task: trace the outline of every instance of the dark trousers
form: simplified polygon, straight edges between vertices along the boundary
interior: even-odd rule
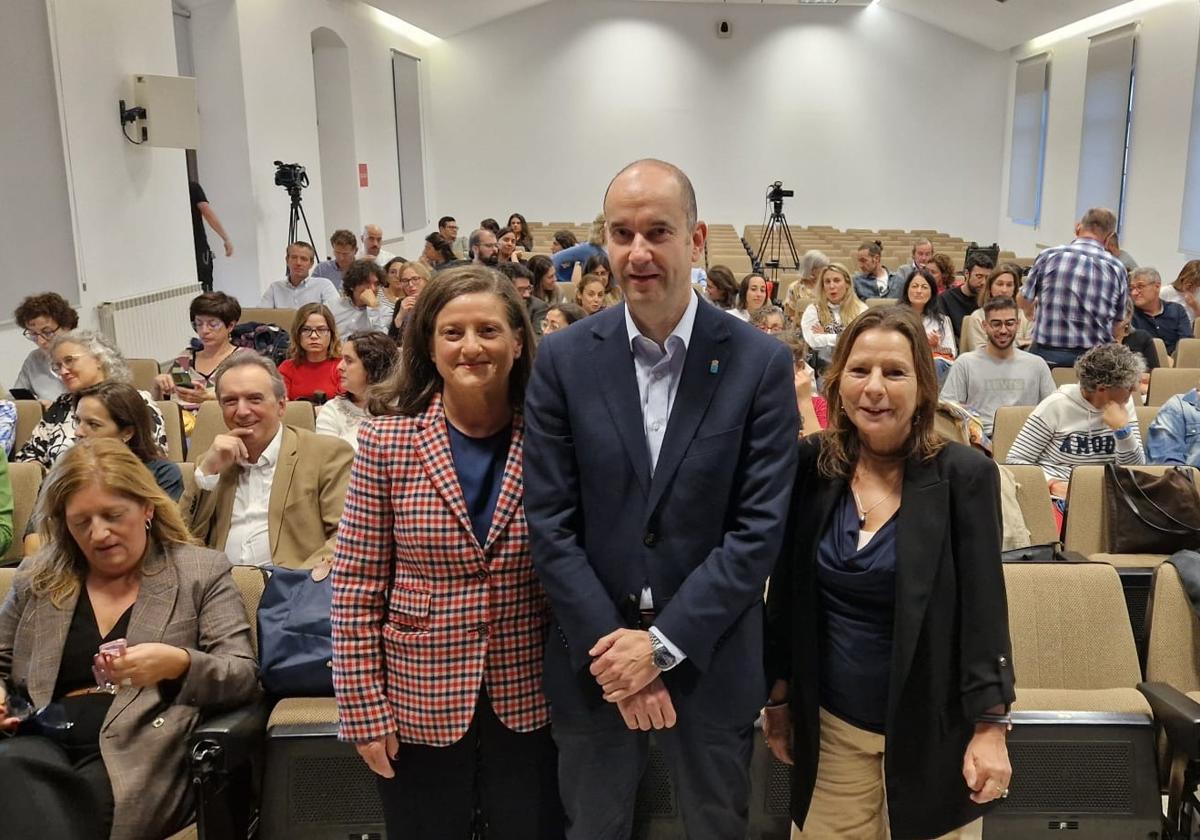
[[[211,250],[205,249],[204,253],[197,253],[196,260],[198,279],[204,293],[213,291],[213,269],[214,255]]]
[[[392,765],[396,775],[391,779],[377,778],[389,838],[396,840],[470,840],[477,807],[487,840],[563,840],[563,819],[556,779],[557,756],[549,726],[529,733],[512,732],[497,718],[485,690],[481,690],[472,722],[463,738],[449,746],[439,747],[401,743]]]
[[[607,704],[588,718],[554,719],[553,730],[559,753],[559,785],[567,815],[569,840],[628,840],[632,834],[637,791],[648,757],[649,733],[628,729],[614,704]],[[680,716],[674,728],[655,731],[653,735],[667,762],[676,799],[689,840],[745,840],[748,828],[753,723],[723,727]]]
[[[1046,345],[1035,344],[1030,346],[1030,352],[1043,358],[1051,368],[1062,367],[1073,367],[1077,358],[1083,354],[1089,348],[1072,348],[1054,347]]]
[[[61,746],[48,738],[24,735],[0,740],[0,837],[31,838],[42,840],[108,840],[113,817],[113,797],[109,777],[99,752],[74,761]]]

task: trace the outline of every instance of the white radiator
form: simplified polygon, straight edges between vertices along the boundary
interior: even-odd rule
[[[97,314],[101,332],[118,346],[126,358],[147,358],[161,361],[175,357],[193,336],[187,320],[190,301],[200,293],[199,285],[193,283],[97,305]]]

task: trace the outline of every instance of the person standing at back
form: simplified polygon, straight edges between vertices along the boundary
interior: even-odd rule
[[[1128,276],[1124,265],[1106,250],[1104,242],[1116,230],[1117,220],[1111,209],[1091,208],[1075,226],[1075,239],[1069,244],[1048,249],[1042,252],[1027,275],[1016,302],[1035,324],[1031,352],[1042,357],[1053,367],[1070,367],[1087,349],[1110,343],[1117,326],[1123,319],[1129,297]]]
[[[789,346],[700,301],[690,284],[690,267],[704,247],[708,227],[698,219],[693,185],[677,167],[655,159],[627,165],[610,183],[604,202],[611,265],[624,293],[624,301],[542,341],[526,398],[525,492],[535,566],[549,599],[555,620],[546,640],[544,681],[559,757],[559,778],[570,840],[625,840],[631,835],[639,778],[645,765],[651,728],[666,758],[690,840],[731,840],[747,836],[752,726],[766,697],[762,642],[764,584],[781,546],[799,426]]]

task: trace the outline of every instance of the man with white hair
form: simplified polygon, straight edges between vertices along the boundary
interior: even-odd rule
[[[1173,354],[1180,339],[1193,337],[1193,326],[1186,310],[1180,303],[1161,300],[1161,275],[1154,267],[1136,267],[1130,274],[1130,293],[1134,306],[1132,326],[1164,341],[1169,354]]]
[[[358,255],[359,259],[370,259],[375,261],[381,266],[386,266],[387,262],[394,259],[395,255],[388,251],[382,249],[383,233],[380,226],[372,223],[365,224],[361,236],[362,248]]]

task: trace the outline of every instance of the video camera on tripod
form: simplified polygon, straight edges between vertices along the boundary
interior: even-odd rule
[[[274,183],[285,188],[290,198],[288,241],[289,245],[298,240],[299,224],[303,222],[310,245],[314,242],[301,202],[301,190],[309,185],[309,179],[304,166],[298,163],[285,163],[277,160],[273,162],[276,169],[274,176]]]
[[[767,187],[767,200],[771,202],[774,206],[774,213],[782,213],[782,208],[783,199],[794,197],[795,193],[794,190],[784,189],[782,182],[777,180]]]
[[[794,197],[794,190],[784,189],[782,181],[777,180],[768,186],[766,196],[767,201],[771,206],[771,215],[765,227],[758,251],[754,256],[754,263],[758,271],[773,270],[772,281],[781,267],[781,249],[785,245],[793,268],[799,269],[799,258],[783,210],[783,199]],[[763,259],[769,256],[769,260]]]

